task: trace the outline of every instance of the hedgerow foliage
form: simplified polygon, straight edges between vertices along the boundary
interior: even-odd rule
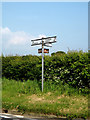
[[[58,51],[58,54],[53,54],[50,56],[45,56],[44,59],[44,77],[45,81],[51,81],[57,84],[59,84],[59,82],[66,83],[67,83],[72,86],[76,88],[87,88],[89,87],[90,77],[89,69],[90,67],[88,55],[90,53],[79,51],[80,52],[74,51],[68,51],[67,54],[60,54]],[[41,56],[37,56],[27,55],[25,56],[10,56],[2,57],[2,76],[10,79],[21,80],[36,80],[40,81],[41,80],[42,66],[42,58]]]

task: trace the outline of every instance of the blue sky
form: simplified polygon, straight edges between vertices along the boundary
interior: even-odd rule
[[[88,2],[4,2],[2,4],[2,27],[1,25],[2,31],[2,51],[4,55],[17,55],[15,54],[21,55],[25,55],[29,54],[38,55],[38,48],[41,48],[41,46],[36,46],[32,47],[31,44],[31,39],[39,38],[43,36],[47,36],[45,37],[56,35],[57,37],[57,42],[53,44],[49,54],[53,53],[51,52],[63,51],[67,52],[69,50],[67,49],[74,50],[80,50],[87,51],[88,49]]]

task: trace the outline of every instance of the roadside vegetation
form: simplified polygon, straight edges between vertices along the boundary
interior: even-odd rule
[[[90,53],[85,53],[81,51],[77,52],[78,51],[68,51],[68,53],[67,54],[63,52],[59,51],[60,52],[54,53],[50,56],[45,56],[45,67],[44,82],[44,90],[42,94],[41,89],[41,56],[34,56],[30,55],[24,56],[2,56],[2,77],[3,75],[2,84],[2,106],[3,108],[12,110],[14,109],[20,112],[22,112],[22,114],[31,112],[36,113],[52,114],[58,116],[64,116],[70,119],[74,117],[85,118],[89,117],[88,116],[88,99],[89,91],[90,75],[89,71],[90,67],[88,55]]]
[[[5,78],[3,78],[3,82],[2,99],[2,105],[4,109],[9,110],[18,110],[16,111],[23,113],[21,114],[28,113],[32,112],[42,114],[40,113],[48,114],[52,114],[58,116],[64,116],[68,118],[78,117],[81,118],[87,118],[88,114],[88,95],[80,93],[78,93],[78,90],[69,86],[68,84],[63,85],[62,83],[56,84],[55,84],[51,82],[44,82],[44,91],[42,94],[41,89],[41,83],[39,83],[36,81],[29,81],[31,80],[20,82],[22,81],[9,80]]]

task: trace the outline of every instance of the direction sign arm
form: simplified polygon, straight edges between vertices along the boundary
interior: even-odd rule
[[[44,46],[51,47],[52,47],[52,44],[44,44]]]
[[[41,43],[37,44],[32,44],[31,46],[37,45],[41,45]]]

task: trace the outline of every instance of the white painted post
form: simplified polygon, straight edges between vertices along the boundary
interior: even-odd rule
[[[44,41],[42,39],[42,93],[43,91],[43,87],[44,75]]]

